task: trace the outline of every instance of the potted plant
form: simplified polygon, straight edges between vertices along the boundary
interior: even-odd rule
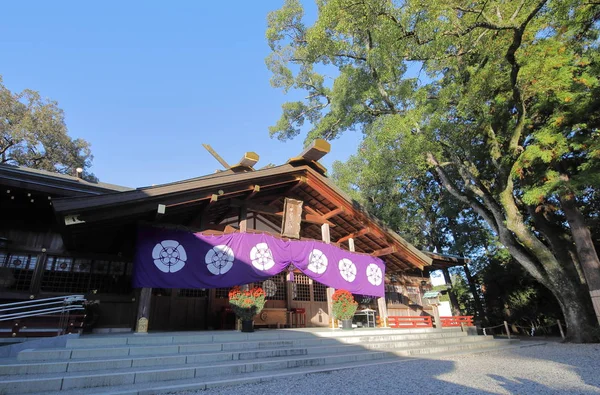
[[[265,304],[265,291],[260,287],[254,287],[251,289],[242,291],[239,286],[234,286],[229,293],[229,302],[233,311],[238,319],[242,320],[242,332],[253,332],[253,317],[261,312]]]
[[[348,330],[352,330],[352,319],[358,307],[358,303],[354,299],[353,295],[349,291],[339,289],[334,292],[332,299],[333,316],[337,319],[342,321],[342,329]]]

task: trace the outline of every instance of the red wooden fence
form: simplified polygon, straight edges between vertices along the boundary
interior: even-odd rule
[[[441,316],[440,319],[442,327],[459,327],[462,323],[466,326],[474,326],[473,321],[473,316]]]
[[[426,327],[432,327],[432,316],[388,316],[388,325],[392,328],[403,328]]]

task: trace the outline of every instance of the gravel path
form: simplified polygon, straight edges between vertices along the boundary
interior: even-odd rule
[[[219,388],[201,391],[179,393],[180,395],[245,394],[279,394],[302,395],[341,394],[535,394],[600,394],[600,344],[584,345],[549,343],[544,345],[515,348],[503,351],[412,360],[389,364],[281,379],[261,383]]]

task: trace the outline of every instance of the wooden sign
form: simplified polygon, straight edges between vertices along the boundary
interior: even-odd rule
[[[147,333],[148,329],[148,319],[144,317],[143,317],[138,320],[137,325],[136,332],[139,333]]]
[[[298,239],[300,238],[300,234],[302,211],[303,201],[293,199],[285,198],[284,205],[282,225],[281,231],[281,235],[286,237]]]

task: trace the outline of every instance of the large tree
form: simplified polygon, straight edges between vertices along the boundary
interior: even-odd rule
[[[28,89],[18,93],[13,93],[4,86],[0,76],[0,163],[17,165],[66,174],[75,175],[76,169],[80,167],[84,171],[83,176],[89,180],[96,180],[95,176],[88,172],[92,159],[89,143],[82,139],[72,139],[68,134],[63,112],[58,106],[57,102],[41,98],[39,93]]]
[[[600,265],[586,221],[590,219],[582,208],[596,196],[600,182],[600,99],[598,35],[600,3],[576,0],[464,1],[319,0],[318,18],[312,27],[302,24],[303,10],[298,0],[287,0],[281,9],[270,14],[267,37],[273,52],[266,61],[273,74],[273,86],[307,91],[307,99],[284,104],[282,117],[271,129],[271,134],[285,140],[299,134],[304,123],[310,123],[308,138],[323,137],[331,139],[350,129],[361,128],[380,136],[378,150],[392,150],[412,168],[426,172],[457,201],[478,213],[522,267],[555,295],[568,324],[568,338],[580,342],[593,340],[598,326],[588,290],[600,292]],[[410,72],[417,66],[420,74]],[[333,72],[331,80],[324,74]]]

